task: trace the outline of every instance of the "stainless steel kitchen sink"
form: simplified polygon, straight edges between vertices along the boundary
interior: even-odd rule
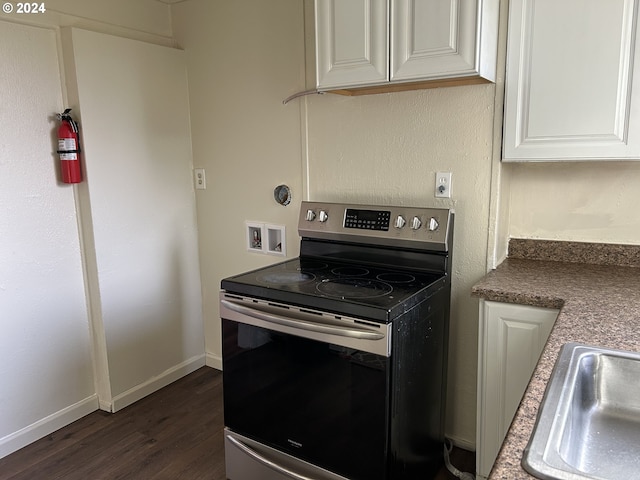
[[[640,378],[640,354],[579,344],[571,343],[563,347],[555,366],[539,411],[537,421],[523,457],[522,466],[531,474],[542,479],[577,480],[604,480],[640,478]]]

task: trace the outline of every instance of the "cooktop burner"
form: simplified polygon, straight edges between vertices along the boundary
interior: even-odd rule
[[[344,299],[347,298],[359,299],[379,297],[387,295],[393,292],[393,287],[381,281],[359,278],[340,278],[338,279],[328,279],[317,284],[316,288],[320,293],[331,297]]]
[[[294,263],[289,264],[289,261],[286,265],[287,268],[292,268],[298,271],[306,271],[306,272],[318,270],[323,270],[328,268],[328,264],[324,262],[311,259],[298,258],[298,264]]]
[[[299,271],[285,271],[281,272],[265,272],[256,276],[256,280],[260,283],[268,285],[270,284],[275,285],[292,285],[311,282],[315,280],[316,276],[312,273]]]
[[[338,267],[331,270],[331,273],[339,277],[364,276],[369,275],[369,270],[366,268],[354,266],[346,266],[342,267]]]
[[[417,279],[414,275],[403,273],[395,272],[390,273],[383,273],[377,276],[376,278],[381,281],[391,283],[408,283],[413,282]]]

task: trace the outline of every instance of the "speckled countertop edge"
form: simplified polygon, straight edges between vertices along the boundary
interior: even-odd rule
[[[532,240],[512,240],[509,247],[510,257],[473,287],[472,295],[489,300],[560,309],[560,313],[537,365],[489,478],[509,480],[535,479],[520,466],[523,452],[529,440],[550,375],[562,345],[569,342],[574,342],[640,352],[640,267],[640,246],[622,246],[602,244],[577,244],[573,242],[551,242]],[[565,254],[579,250],[583,252],[579,257],[587,263],[568,261]],[[622,255],[611,255],[611,251],[625,251]],[[549,251],[559,252],[555,258]],[[588,245],[595,245],[590,252]],[[617,259],[608,263],[607,258]],[[549,260],[558,258],[564,261]]]

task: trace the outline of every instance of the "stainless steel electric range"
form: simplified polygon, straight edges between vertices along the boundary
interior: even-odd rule
[[[340,480],[402,480],[431,478],[442,464],[451,278],[453,212],[445,209],[355,205],[303,201],[299,219],[300,257],[225,279],[220,296],[223,342],[223,372],[226,474],[229,480]]]

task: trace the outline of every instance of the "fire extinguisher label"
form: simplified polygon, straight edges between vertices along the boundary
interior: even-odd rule
[[[58,150],[60,154],[60,160],[78,160],[78,154],[76,153],[77,147],[76,140],[72,138],[58,138]]]

